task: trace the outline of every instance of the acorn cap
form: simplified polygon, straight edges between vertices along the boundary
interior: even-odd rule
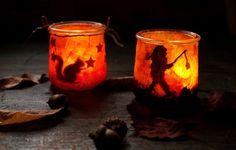
[[[109,129],[111,129],[118,133],[121,138],[124,138],[126,136],[128,128],[127,129],[127,125],[126,122],[115,116],[109,118],[102,124],[105,126]]]

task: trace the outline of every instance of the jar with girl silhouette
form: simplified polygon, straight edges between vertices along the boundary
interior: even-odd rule
[[[192,32],[180,30],[166,29],[153,29],[151,30],[145,30],[141,31],[136,34],[137,41],[136,50],[134,73],[135,88],[135,92],[136,96],[148,96],[153,98],[166,99],[177,98],[186,94],[194,95],[196,93],[198,86],[198,41],[200,40],[200,36],[197,34]]]
[[[49,26],[50,39],[49,48],[49,77],[52,84],[59,89],[76,91],[87,90],[91,89],[95,87],[100,83],[105,80],[107,75],[106,54],[105,49],[104,34],[106,26],[100,23],[95,22],[83,21],[75,21],[73,22],[65,22],[55,23]]]

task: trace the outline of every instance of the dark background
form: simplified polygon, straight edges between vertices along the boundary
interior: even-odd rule
[[[87,20],[105,23],[108,16],[112,17],[110,26],[116,30],[121,36],[123,40],[135,40],[135,33],[141,30],[149,28],[172,28],[188,30],[199,33],[202,37],[203,41],[217,41],[218,39],[222,40],[222,35],[226,39],[232,40],[236,34],[235,28],[236,24],[235,2],[229,2],[235,0],[179,0],[175,1],[171,0],[135,0],[137,1],[125,0],[114,1],[112,0],[101,0],[97,1],[91,0],[39,0],[35,1],[23,0],[8,0],[3,2],[0,7],[0,15],[1,21],[0,25],[2,41],[25,41],[33,29],[41,25],[40,16],[44,15],[47,16],[50,23],[71,20]],[[47,31],[41,31],[33,36],[31,40],[48,40],[48,36]]]

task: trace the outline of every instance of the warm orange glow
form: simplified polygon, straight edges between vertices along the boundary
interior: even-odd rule
[[[136,57],[135,61],[134,76],[136,82],[138,87],[145,90],[150,90],[150,94],[155,95],[153,96],[161,97],[170,95],[179,96],[184,88],[186,88],[192,92],[197,89],[198,85],[198,43],[200,36],[194,33],[185,31],[167,30],[145,30],[147,31],[142,31],[137,34]]]
[[[93,88],[100,83],[106,79],[107,73],[107,68],[105,54],[105,47],[104,36],[105,26],[99,23],[91,22],[68,22],[66,23],[62,23],[54,24],[49,27],[50,36],[49,53],[49,74],[50,80],[53,85],[62,89],[69,90],[87,90]]]

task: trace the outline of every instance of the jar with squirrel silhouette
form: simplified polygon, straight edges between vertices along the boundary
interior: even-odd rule
[[[136,48],[135,64],[134,69],[134,76],[135,88],[134,92],[136,97],[140,97],[160,99],[173,99],[181,97],[188,95],[196,95],[198,86],[198,43],[201,37],[197,34],[189,31],[169,29],[150,29],[141,31],[136,34],[137,41]]]
[[[97,22],[83,21],[75,21],[71,22],[63,22],[51,24],[48,29],[50,34],[49,49],[49,77],[52,85],[60,89],[72,91],[77,91],[88,90],[92,89],[106,79],[107,75],[107,70],[106,57],[104,37],[106,26],[102,24]]]

